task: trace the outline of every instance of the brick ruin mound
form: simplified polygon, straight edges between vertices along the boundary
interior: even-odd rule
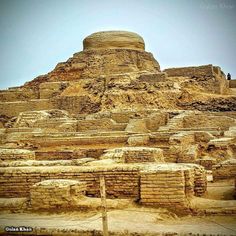
[[[72,113],[83,113],[85,114],[114,109],[143,108],[174,109],[220,111],[236,111],[236,104],[234,81],[230,81],[230,85],[220,67],[212,65],[208,65],[166,69],[161,71],[159,64],[150,52],[145,52],[145,43],[141,36],[134,33],[122,31],[106,31],[92,34],[84,39],[84,50],[75,54],[65,62],[58,63],[56,67],[52,71],[45,75],[40,76],[20,87],[1,91],[0,96],[1,103],[0,110],[1,114],[8,117],[15,116],[21,111],[57,109],[66,110]],[[9,111],[10,106],[9,102],[14,102],[15,111]]]
[[[157,209],[164,208],[177,214],[218,214],[229,215],[236,214],[235,188],[236,170],[236,101],[234,81],[227,81],[219,66],[208,65],[167,69],[163,71],[151,53],[145,51],[145,43],[141,36],[134,33],[122,31],[109,31],[92,34],[83,40],[84,50],[75,54],[65,62],[59,63],[50,73],[38,77],[22,86],[0,91],[0,211],[16,212],[35,212],[42,211],[53,212],[95,210],[100,209],[100,175],[105,177],[108,209],[123,209],[129,207],[152,207]]]

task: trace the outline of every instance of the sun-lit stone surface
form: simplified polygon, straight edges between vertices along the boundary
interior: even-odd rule
[[[145,50],[145,44],[143,38],[137,34],[132,32],[124,31],[102,31],[104,32],[100,32],[94,33],[85,38],[83,42],[84,50],[90,50],[109,49],[126,49],[141,50]]]

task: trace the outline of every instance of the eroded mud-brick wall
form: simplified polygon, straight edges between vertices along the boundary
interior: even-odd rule
[[[33,111],[46,110],[54,109],[55,107],[49,99],[35,99],[33,100],[23,101],[5,102],[0,102],[0,113],[1,115],[5,115],[9,117],[17,116],[20,112],[30,111],[35,110]],[[14,106],[14,110],[13,108]]]
[[[72,179],[86,182],[87,186],[87,195],[92,196],[99,196],[99,175],[104,175],[106,182],[106,190],[108,198],[138,198],[139,192],[139,172],[137,167],[117,166],[116,168],[108,167],[99,168],[79,167],[65,167],[36,167],[0,168],[0,197],[25,197],[29,196],[30,187],[38,182],[45,180],[54,179]]]
[[[236,159],[231,159],[224,161],[216,165],[213,165],[212,172],[213,176],[213,180],[227,179],[234,178],[235,178],[236,174]]]
[[[189,67],[169,68],[163,71],[166,72],[169,77],[188,77],[192,79],[191,82],[193,82],[201,86],[207,91],[214,93],[223,94],[228,92],[229,84],[225,77],[224,73],[221,71],[220,67],[217,67],[210,64],[210,65],[197,66],[193,67]]]
[[[74,180],[66,180],[59,179],[55,180],[48,180],[37,183],[31,187],[30,192],[30,203],[32,208],[35,209],[48,209],[67,208],[72,207],[73,209],[73,204],[76,200],[77,199],[82,197],[86,191],[87,187],[85,182],[81,182]]]

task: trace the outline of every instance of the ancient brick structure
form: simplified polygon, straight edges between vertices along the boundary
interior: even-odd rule
[[[38,77],[22,86],[0,91],[0,211],[15,211],[36,213],[40,210],[47,211],[74,211],[100,209],[100,177],[104,175],[108,205],[114,208],[120,208],[124,200],[134,207],[143,206],[147,211],[151,208],[165,208],[177,214],[208,213],[232,214],[236,212],[235,200],[231,199],[233,184],[230,190],[224,184],[226,180],[235,181],[236,133],[236,99],[233,81],[228,82],[219,66],[208,65],[166,69],[162,71],[159,64],[150,52],[146,52],[144,40],[135,33],[120,31],[97,32],[85,38],[83,44],[84,50],[76,53],[65,62],[61,62],[49,73]],[[219,182],[224,188],[226,199],[212,199],[217,195],[208,185],[210,180],[211,185]],[[215,207],[208,203],[214,200]]]

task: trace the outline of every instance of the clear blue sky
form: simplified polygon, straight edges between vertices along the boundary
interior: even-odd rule
[[[0,88],[21,85],[39,75],[44,74],[53,69],[58,62],[67,60],[74,53],[82,50],[82,39],[93,32],[104,30],[125,30],[137,32],[144,38],[146,45],[146,50],[152,52],[160,64],[162,69],[166,68],[192,65],[213,64],[221,66],[225,73],[230,72],[235,79],[236,75],[236,0],[168,0],[162,1],[154,0],[41,0],[0,0],[0,63],[1,67],[0,74]]]

